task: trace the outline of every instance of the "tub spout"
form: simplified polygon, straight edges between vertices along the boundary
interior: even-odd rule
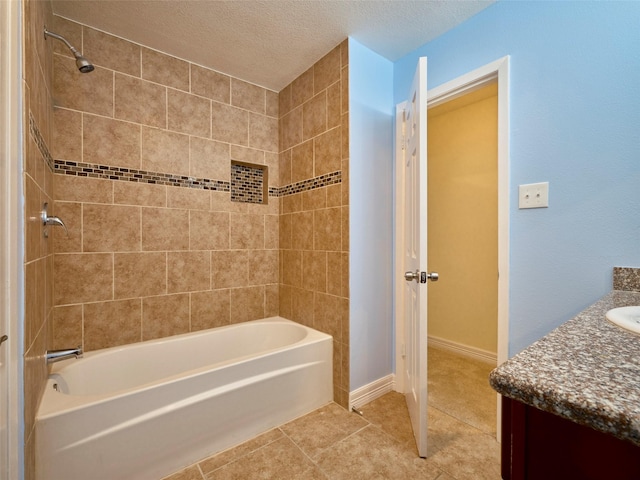
[[[53,363],[59,361],[65,360],[71,358],[81,358],[83,355],[83,350],[80,345],[76,348],[55,350],[48,350],[45,355],[47,364]]]

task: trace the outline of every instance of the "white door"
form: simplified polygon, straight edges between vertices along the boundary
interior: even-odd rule
[[[403,291],[405,331],[405,347],[404,378],[405,394],[419,455],[425,458],[427,454],[427,260],[427,121],[426,85],[427,63],[426,57],[420,57],[417,69],[404,111],[404,186],[405,190],[404,207],[404,250],[403,254],[405,278]]]

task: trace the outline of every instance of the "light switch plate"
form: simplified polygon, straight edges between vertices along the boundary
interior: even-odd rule
[[[524,184],[519,186],[519,209],[536,208],[544,208],[549,206],[549,202],[548,198],[549,192],[549,182],[540,182],[542,183]]]

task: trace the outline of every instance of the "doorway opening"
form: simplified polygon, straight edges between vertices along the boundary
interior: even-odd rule
[[[480,356],[485,361],[495,361],[498,365],[506,360],[508,355],[509,228],[509,198],[508,95],[509,57],[507,56],[461,76],[427,92],[427,109],[432,109],[491,85],[497,88],[497,181],[494,198],[497,203],[497,239],[497,263],[488,277],[476,278],[476,282],[482,282],[491,277],[493,284],[497,283],[497,316],[497,326],[488,328],[492,331],[496,343],[494,352],[484,344],[467,346],[462,349],[465,356]],[[403,197],[405,177],[403,161],[397,161],[396,166],[396,259],[395,263],[396,283],[395,321],[396,361],[395,389],[400,392],[406,392],[408,387],[405,383],[404,376],[399,374],[405,367],[404,343],[406,336],[405,332],[412,328],[407,319],[404,306],[403,277],[405,270],[403,255],[405,240],[403,228],[407,213],[405,209],[406,201]],[[398,159],[404,159],[404,123],[397,114],[396,132],[397,144],[396,154]],[[500,443],[500,426],[501,418],[500,403],[496,402],[495,436]],[[406,106],[406,103],[398,105],[397,111],[402,112]],[[423,268],[436,271],[439,269],[426,264]],[[445,272],[439,271],[441,283]],[[460,342],[447,342],[448,347]],[[431,338],[432,343],[437,343],[436,338]],[[442,343],[435,347],[444,347]],[[466,392],[470,397],[474,393]]]
[[[498,211],[497,207],[498,173],[497,151],[498,95],[496,79],[489,83],[446,102],[427,109],[428,208],[428,250],[429,268],[442,274],[441,281],[429,287],[428,314],[428,405],[495,437],[496,433],[497,397],[486,380],[497,362],[498,288]]]

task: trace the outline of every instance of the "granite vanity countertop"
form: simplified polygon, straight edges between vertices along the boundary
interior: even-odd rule
[[[607,321],[605,315],[608,310],[623,306],[640,305],[640,292],[615,290],[495,369],[490,373],[490,384],[498,393],[526,404],[640,445],[640,336],[627,331]]]

